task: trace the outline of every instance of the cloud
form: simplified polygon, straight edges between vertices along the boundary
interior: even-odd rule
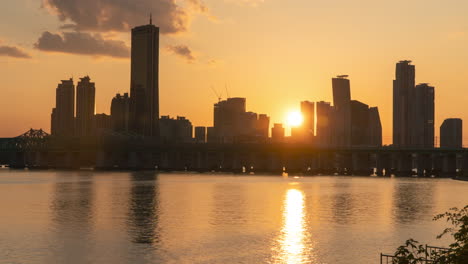
[[[94,31],[98,32],[113,31],[126,31],[135,26],[147,23],[151,12],[153,16],[153,23],[159,27],[162,34],[178,33],[187,31],[190,21],[190,15],[187,9],[177,4],[177,0],[43,0],[43,5],[54,13],[58,15],[59,19],[64,23],[63,28],[71,28],[81,31]],[[201,0],[187,0],[191,6],[196,8],[200,12],[207,12],[207,8]]]
[[[264,0],[226,0],[224,1],[229,2],[245,5],[256,6],[264,2]]]
[[[36,48],[42,51],[55,52],[59,52],[75,54],[99,56],[107,56],[119,58],[128,58],[130,54],[130,50],[123,41],[104,39],[100,33],[93,34],[78,32],[65,32],[61,34],[63,35],[51,33],[46,30],[34,45]]]
[[[18,58],[31,58],[31,56],[27,53],[16,47],[12,46],[0,46],[0,56],[6,56]]]
[[[184,45],[172,45],[166,47],[167,51],[168,51],[179,56],[183,58],[189,63],[193,63],[196,59],[195,54],[194,56],[193,52],[188,46]]]
[[[199,0],[187,0],[190,5],[191,5],[194,10],[199,12],[202,13],[208,14],[209,13],[209,9],[205,4],[203,1]]]

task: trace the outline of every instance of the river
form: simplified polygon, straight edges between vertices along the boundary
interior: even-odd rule
[[[208,263],[325,263],[334,264],[365,263],[379,263],[380,252],[391,253],[409,237],[436,246],[446,246],[450,240],[435,238],[445,226],[445,221],[432,221],[433,216],[455,206],[461,207],[468,204],[468,183],[446,179],[392,178],[323,176],[308,177],[255,175],[159,173],[153,172],[38,171],[0,169],[0,263]]]

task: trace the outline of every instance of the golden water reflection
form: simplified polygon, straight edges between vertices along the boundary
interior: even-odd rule
[[[283,207],[283,225],[279,239],[279,253],[277,257],[277,263],[305,263],[310,261],[310,257],[307,251],[310,251],[306,247],[305,238],[306,240],[305,217],[305,204],[303,192],[297,189],[289,189],[286,194]]]

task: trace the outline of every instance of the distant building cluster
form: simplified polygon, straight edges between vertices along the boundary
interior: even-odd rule
[[[300,106],[303,119],[303,125],[292,128],[290,138],[285,137],[285,130],[282,124],[275,124],[272,130],[272,142],[287,142],[309,144],[321,147],[352,147],[356,146],[367,147],[378,147],[382,145],[382,128],[378,108],[369,106],[357,100],[351,100],[350,82],[347,75],[341,75],[332,79],[333,99],[333,105],[329,102],[320,101],[316,102],[303,101]]]
[[[95,101],[96,87],[89,76],[81,77],[75,88],[74,79],[60,81],[56,89],[56,104],[51,113],[51,132],[53,136],[76,137],[86,137],[112,135],[135,135],[158,140],[163,143],[213,143],[217,144],[232,143],[295,143],[327,148],[332,147],[344,148],[357,147],[382,147],[382,128],[379,110],[364,103],[351,98],[350,80],[347,75],[340,75],[332,79],[333,103],[321,101],[317,102],[304,101],[299,104],[304,123],[291,129],[291,136],[286,137],[284,124],[276,123],[271,127],[269,115],[251,112],[246,110],[246,98],[237,97],[219,101],[214,105],[213,114],[214,119],[213,126],[208,127],[198,126],[194,129],[191,122],[185,117],[159,116],[159,28],[151,24],[136,27],[132,29],[130,93],[116,94],[111,103],[110,115],[95,113]],[[396,63],[396,76],[393,82],[393,147],[402,148],[431,148],[435,147],[434,126],[435,108],[434,110],[435,88],[426,83],[415,84],[415,66],[406,60]],[[451,118],[444,121],[440,129],[440,145],[444,148],[462,148],[462,119]]]
[[[415,84],[415,66],[411,64],[411,61],[406,60],[396,63],[396,76],[393,82],[393,147],[400,148],[433,148],[436,146],[435,133],[435,88],[427,83]],[[462,124],[461,119],[447,119],[443,123],[440,129],[441,147],[462,148]]]
[[[246,98],[229,98],[226,100],[220,101],[214,105],[214,126],[207,129],[208,134],[207,137],[209,143],[225,143],[248,142],[266,142],[268,139],[270,118],[266,115],[246,111]]]

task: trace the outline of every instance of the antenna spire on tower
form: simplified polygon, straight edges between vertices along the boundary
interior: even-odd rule
[[[152,25],[152,13],[150,13],[150,23],[148,24]]]

